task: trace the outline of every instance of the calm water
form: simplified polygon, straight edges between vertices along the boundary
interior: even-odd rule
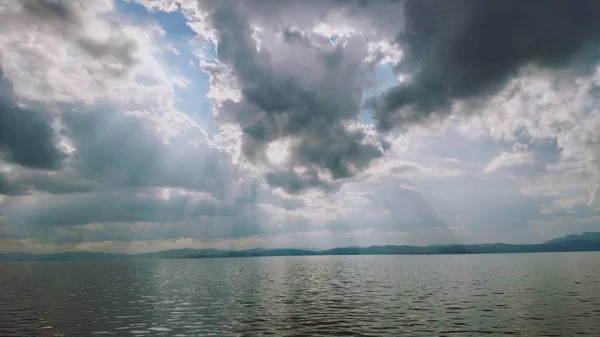
[[[570,336],[581,334],[600,336],[600,253],[554,253],[497,255],[277,257],[257,258],[99,262],[0,263],[0,335],[71,336],[103,335],[236,336],[272,335],[281,336],[399,336],[466,336],[473,335]]]

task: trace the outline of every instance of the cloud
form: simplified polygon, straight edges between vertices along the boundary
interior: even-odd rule
[[[387,130],[397,127],[403,128],[449,114],[455,101],[488,98],[498,93],[524,66],[531,65],[553,69],[569,68],[579,75],[587,74],[596,62],[592,47],[600,37],[599,23],[600,5],[594,0],[573,2],[555,1],[527,1],[510,0],[501,2],[464,0],[451,2],[410,0],[405,2],[404,9],[405,26],[398,36],[396,41],[404,50],[404,57],[395,67],[396,72],[407,78],[403,83],[385,92],[379,97],[370,102],[380,129]]]
[[[418,189],[413,186],[406,183],[401,183],[400,186],[401,190],[402,189],[413,191],[418,191],[416,190]]]
[[[588,206],[592,206],[595,203],[597,196],[599,186],[596,184],[589,187],[589,194],[588,203],[587,201]]]
[[[443,158],[439,158],[442,160],[446,162],[451,163],[459,164],[462,162],[459,159],[450,157],[445,157]]]
[[[93,58],[106,58],[122,68],[113,68],[115,76],[125,72],[136,62],[134,54],[137,47],[135,40],[129,38],[120,32],[116,22],[105,39],[87,33],[86,21],[93,12],[103,12],[112,9],[112,2],[103,0],[81,1],[26,0],[21,2],[21,8],[20,12],[15,5],[11,10],[18,12],[5,17],[9,25],[28,24],[39,28],[51,30],[60,35],[63,39],[72,41],[82,50]]]
[[[52,126],[52,117],[39,111],[34,107],[19,106],[15,98],[11,82],[4,77],[4,73],[0,67],[0,155],[4,160],[28,167],[43,169],[57,169],[66,155],[56,146],[57,141],[55,131]]]
[[[595,57],[598,5],[586,0],[575,3],[552,1],[515,2],[461,1],[256,1],[134,0],[152,11],[146,13],[134,4],[123,7],[111,0],[0,0],[0,217],[0,239],[7,244],[46,249],[115,249],[152,250],[150,246],[179,248],[187,246],[330,245],[459,242],[464,239],[529,241],[522,224],[550,223],[558,217],[590,218],[597,208],[597,184],[600,177],[598,73]],[[172,26],[159,27],[156,11],[180,11],[197,38],[185,46]],[[369,100],[369,96],[384,83],[400,84]],[[210,135],[199,124],[212,117]],[[191,69],[186,62],[196,55],[198,67]],[[211,102],[210,116],[203,106]]]
[[[257,208],[258,196],[256,179],[234,164],[229,153],[218,148],[195,121],[174,107],[174,90],[165,70],[157,60],[162,52],[154,47],[160,35],[155,26],[133,26],[113,15],[113,1],[31,1],[3,3],[0,12],[2,32],[0,39],[0,101],[0,213],[1,237],[10,236],[65,242],[192,236],[221,237],[238,237],[265,234],[270,215]],[[266,193],[266,197],[288,210],[301,204]]]
[[[0,101],[0,152],[3,156],[5,160],[28,167],[43,169],[57,169],[65,155],[55,144],[55,133],[51,126],[51,121],[48,116],[28,109],[22,109],[7,102]]]
[[[251,38],[251,27],[243,27],[247,19],[240,18],[233,8],[223,8],[215,10],[213,21],[220,36],[217,48],[220,62],[232,67],[243,97],[239,102],[227,101],[218,111],[217,118],[226,123],[231,122],[240,126],[243,132],[243,152],[248,160],[256,164],[266,161],[265,152],[271,142],[287,138],[293,139],[289,165],[306,169],[319,174],[310,174],[319,181],[315,185],[278,182],[285,177],[297,180],[292,174],[285,175],[277,174],[278,179],[266,179],[271,182],[278,181],[277,186],[292,184],[303,187],[311,187],[326,184],[330,181],[351,177],[357,172],[367,167],[372,160],[382,155],[382,150],[375,144],[364,143],[365,135],[361,130],[348,131],[342,122],[358,115],[361,98],[362,68],[362,59],[350,54],[354,45],[361,42],[352,40],[347,47],[322,46],[323,52],[303,51],[309,63],[304,66],[314,69],[303,76],[292,66],[297,60],[287,59],[279,61],[285,63],[276,65],[269,61],[272,57],[265,48],[258,52]],[[302,191],[288,188],[288,192]]]
[[[100,189],[99,184],[82,177],[72,172],[72,167],[66,170],[56,171],[35,170],[17,166],[8,166],[8,171],[0,174],[0,194],[9,195],[26,195],[38,192],[44,192],[52,194],[61,194],[82,193],[89,192]]]
[[[300,184],[309,188],[319,188],[324,184],[346,180],[365,170],[383,156],[385,144],[363,141],[364,131],[346,129],[346,122],[356,119],[362,107],[362,93],[369,84],[375,61],[393,59],[391,50],[385,55],[375,55],[393,35],[402,55],[394,70],[403,78],[401,84],[368,101],[380,130],[402,129],[455,113],[464,114],[485,107],[486,100],[493,98],[526,68],[567,70],[573,78],[590,72],[596,59],[588,53],[599,36],[595,17],[600,11],[600,6],[591,1],[568,3],[558,1],[527,3],[508,1],[500,4],[465,0],[454,3],[435,1],[406,1],[403,5],[395,4],[397,18],[385,29],[374,23],[373,13],[391,4],[383,2],[365,5],[352,2],[336,7],[327,2],[308,7],[288,24],[273,24],[272,17],[288,15],[295,7],[285,1],[264,14],[260,3],[223,2],[218,6],[200,5],[208,13],[201,17],[204,27],[197,32],[215,43],[220,66],[228,69],[228,74],[212,72],[215,82],[224,83],[226,78],[235,83],[228,88],[238,93],[237,97],[217,101],[217,117],[220,122],[238,125],[242,131],[242,153],[250,162],[279,177],[277,186],[283,186],[281,171],[289,170],[287,176],[297,182],[300,172],[307,172],[306,181],[317,179],[324,183]],[[292,139],[288,166],[273,167],[265,155],[270,143]],[[347,17],[347,25],[339,25],[340,34],[333,43],[317,33],[328,31],[322,28],[322,18]],[[324,13],[313,19],[305,17],[317,7]],[[369,17],[370,31],[360,24]],[[303,188],[288,191],[303,192]],[[549,9],[540,11],[542,5]]]
[[[264,172],[268,182],[290,193],[300,193],[307,189],[335,190],[334,185],[363,171],[376,159],[383,155],[385,144],[369,138],[363,129],[347,127],[348,122],[356,120],[361,111],[363,87],[369,83],[374,63],[365,62],[369,52],[367,37],[370,33],[366,29],[353,35],[339,36],[334,42],[316,28],[325,16],[339,21],[348,17],[358,26],[375,22],[374,18],[363,14],[372,11],[383,13],[382,8],[390,8],[389,3],[378,5],[350,2],[342,4],[328,1],[300,5],[287,1],[267,6],[262,2],[243,2],[230,1],[218,3],[200,3],[201,10],[186,7],[190,24],[204,38],[214,42],[217,53],[217,63],[205,63],[203,67],[211,76],[211,90],[215,103],[216,118],[221,125],[234,125],[242,131],[241,148],[245,159]],[[283,163],[272,163],[266,154],[270,145],[283,140],[290,141],[288,160]],[[141,0],[141,3],[154,9],[174,10],[168,3],[152,4]],[[289,18],[285,23],[278,21],[277,16]],[[395,6],[396,13],[402,7]]]
[[[428,199],[412,186],[405,183],[395,184],[384,183],[370,186],[372,193],[364,196],[365,201],[369,206],[367,211],[363,208],[348,202],[352,199],[342,200],[343,207],[335,213],[336,217],[323,225],[325,229],[335,232],[345,232],[366,229],[373,229],[385,231],[401,231],[406,232],[425,231],[446,226],[445,221]]]
[[[311,171],[300,174],[290,171],[269,172],[265,176],[267,183],[276,188],[280,188],[290,194],[296,194],[308,189],[317,189],[328,192],[333,190],[337,187],[319,178],[318,172],[314,170]]]
[[[276,204],[260,204],[257,196],[248,196],[241,192],[231,199],[217,199],[209,193],[191,191],[178,188],[129,188],[80,194],[46,195],[41,194],[9,198],[0,202],[0,206],[3,216],[0,220],[0,237],[16,239],[33,239],[41,242],[70,243],[111,241],[126,242],[145,240],[188,238],[196,238],[207,241],[228,238],[239,238],[297,232],[307,229],[307,220],[300,215],[288,214],[299,205],[291,201],[283,200],[279,207],[276,197],[270,200]]]
[[[13,219],[14,223],[21,222],[26,225],[49,226],[71,226],[102,222],[143,222],[147,221],[166,222],[177,222],[199,213],[204,214],[220,214],[233,211],[210,197],[200,194],[188,195],[184,193],[171,192],[170,197],[164,197],[152,190],[142,190],[137,193],[96,193],[80,195],[75,198],[71,195],[55,196],[39,196],[23,197],[21,206],[13,204],[16,200],[4,203],[7,208],[4,212],[6,219]],[[32,209],[30,203],[35,204],[35,209]]]
[[[8,196],[21,195],[26,193],[26,191],[23,187],[13,183],[3,174],[0,174],[0,196],[3,195]]]
[[[483,173],[487,174],[495,172],[499,170],[504,169],[515,166],[527,164],[533,162],[533,156],[529,153],[525,152],[513,153],[504,152],[495,158],[484,168]]]
[[[166,126],[164,119],[160,124],[144,115],[132,115],[110,106],[61,113],[62,132],[74,149],[60,170],[49,173],[10,164],[0,176],[0,193],[13,196],[0,201],[1,224],[19,227],[12,231],[25,238],[63,242],[132,240],[189,237],[219,238],[261,235],[268,233],[268,214],[256,208],[258,200],[254,179],[235,166],[226,152],[218,150],[208,140],[205,133],[193,128],[166,140],[156,126]],[[281,208],[293,209],[301,204],[268,195],[273,203],[281,202]]]
[[[564,73],[529,71],[510,81],[509,85],[482,107],[484,114],[467,118],[457,118],[464,133],[471,136],[475,135],[475,139],[491,139],[498,142],[511,144],[515,142],[526,144],[533,158],[531,163],[516,168],[521,179],[534,178],[537,185],[542,178],[550,189],[554,186],[574,184],[597,184],[600,174],[600,153],[598,149],[598,101],[590,94],[590,90],[599,80],[597,68],[586,78],[574,77]],[[565,191],[560,192],[563,197],[572,197],[564,195]],[[579,193],[588,194],[579,189]],[[527,185],[529,181],[522,180]]]
[[[144,116],[125,114],[108,106],[102,109],[67,113],[63,115],[64,132],[77,150],[72,156],[71,163],[81,175],[106,187],[177,187],[208,192],[223,196],[232,185],[237,173],[228,155],[216,149],[208,140],[202,129],[198,126],[180,129],[181,134],[171,137],[167,142],[156,128],[157,125],[168,126],[167,120],[157,122]],[[165,114],[176,113],[165,110]]]
[[[154,56],[159,53],[154,46],[154,41],[160,37],[162,31],[150,22],[144,26],[135,26],[113,16],[115,8],[114,2],[110,0],[76,0],[72,1],[36,0],[21,1],[3,1],[0,13],[0,28],[3,33],[0,37],[0,61],[5,77],[11,81],[19,101],[27,100],[48,103],[66,103],[83,102],[91,104],[107,99],[122,100],[127,97],[130,104],[149,103],[163,106],[170,95],[170,85]],[[145,77],[146,82],[137,80]]]
[[[360,174],[357,178],[358,181],[371,183],[372,182],[382,182],[403,179],[421,180],[428,179],[435,179],[454,178],[463,175],[466,171],[452,167],[434,166],[427,166],[414,162],[400,160],[392,158],[386,158],[377,162],[367,170]]]
[[[4,32],[0,38],[0,99],[3,104],[0,113],[0,153],[6,163],[18,165],[3,173],[4,186],[11,186],[11,193],[34,193],[38,191],[62,194],[126,187],[175,186],[198,190],[225,191],[233,178],[232,167],[227,165],[227,157],[211,145],[203,129],[174,107],[174,91],[165,70],[156,59],[163,53],[155,48],[161,33],[151,23],[134,26],[114,15],[114,1],[97,0],[87,1],[44,1],[7,2],[0,12],[0,26]],[[212,176],[211,180],[201,179],[204,174]],[[55,170],[50,174],[38,170]]]

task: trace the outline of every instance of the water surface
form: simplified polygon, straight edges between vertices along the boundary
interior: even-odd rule
[[[286,336],[477,336],[482,335],[549,336],[600,335],[600,253],[549,253],[541,254],[395,256],[324,256],[178,260],[0,263],[0,336],[23,336],[154,335],[175,336],[250,336],[263,335]]]

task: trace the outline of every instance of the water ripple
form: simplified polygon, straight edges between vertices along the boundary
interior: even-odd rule
[[[85,335],[176,336],[252,336],[263,335],[286,336],[475,336],[480,335],[549,336],[600,335],[600,286],[596,280],[600,278],[599,253],[571,253],[563,254],[488,255],[484,256],[373,256],[299,257],[193,260],[92,262],[0,263],[0,336],[81,336]]]

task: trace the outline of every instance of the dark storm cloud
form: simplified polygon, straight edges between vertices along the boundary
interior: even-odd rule
[[[367,167],[373,159],[383,156],[381,147],[364,141],[366,136],[362,130],[349,131],[343,126],[344,121],[356,119],[359,113],[362,96],[362,86],[365,79],[364,56],[359,48],[355,50],[355,44],[365,43],[351,40],[346,47],[333,47],[329,41],[312,41],[307,35],[295,30],[283,30],[283,38],[288,45],[295,45],[300,53],[312,50],[305,55],[297,55],[298,58],[306,58],[308,65],[304,70],[295,69],[297,62],[286,60],[277,64],[272,61],[273,55],[264,48],[258,51],[252,36],[252,29],[245,11],[256,10],[242,5],[234,6],[230,3],[219,6],[212,12],[211,21],[219,35],[217,49],[220,62],[231,67],[241,89],[243,100],[239,102],[228,101],[223,103],[218,117],[222,122],[239,124],[244,133],[242,149],[247,158],[254,163],[267,163],[265,152],[272,142],[283,139],[292,139],[290,166],[304,168],[308,175],[291,172],[273,172],[267,175],[267,181],[292,193],[298,193],[307,188],[322,188],[336,180],[350,177]],[[312,43],[322,43],[321,48],[314,49]],[[312,75],[312,71],[321,71],[320,75]]]
[[[484,98],[497,92],[523,66],[530,64],[551,68],[571,68],[583,75],[598,60],[597,43],[600,36],[600,2],[593,0],[570,1],[554,0],[537,0],[527,1],[513,0],[493,1],[471,0],[448,1],[438,0],[410,0],[405,2],[405,26],[397,38],[404,51],[404,59],[394,68],[397,72],[411,75],[412,79],[403,84],[389,90],[369,103],[381,129],[388,130],[394,127],[404,127],[423,121],[434,113],[442,115],[450,108],[454,100],[461,99]]]
[[[59,167],[60,163],[64,156],[62,152],[55,146],[54,132],[46,115],[26,109],[19,108],[6,101],[0,101],[0,151],[3,155],[4,159],[23,166],[42,169],[55,169]]]
[[[57,169],[65,156],[56,146],[56,136],[51,124],[52,122],[48,114],[31,109],[19,107],[14,100],[11,82],[3,77],[3,72],[0,67],[0,155],[4,160],[27,167],[48,170]]]

